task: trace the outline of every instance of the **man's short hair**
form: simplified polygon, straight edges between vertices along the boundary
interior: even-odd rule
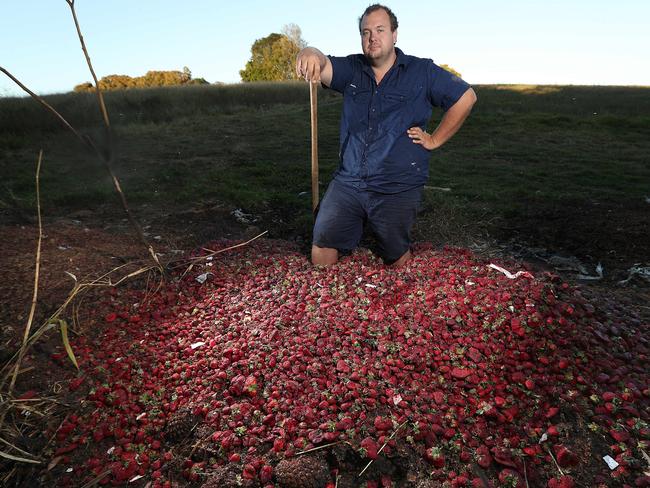
[[[394,32],[398,27],[398,23],[397,19],[395,15],[390,8],[380,4],[373,4],[368,6],[363,13],[359,19],[359,30],[361,33],[361,27],[363,18],[367,15],[375,11],[380,10],[384,10],[388,14],[390,21],[391,27],[391,31]]]

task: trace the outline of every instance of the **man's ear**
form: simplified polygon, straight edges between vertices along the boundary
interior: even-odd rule
[[[394,46],[396,44],[397,40],[397,30],[396,30],[392,32],[393,42]]]

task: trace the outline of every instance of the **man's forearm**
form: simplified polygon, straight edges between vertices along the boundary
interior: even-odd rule
[[[444,115],[439,125],[433,132],[431,136],[433,138],[435,148],[442,146],[445,143],[458,131],[471,111],[472,107],[477,99],[476,95],[473,89],[469,88],[461,97]]]

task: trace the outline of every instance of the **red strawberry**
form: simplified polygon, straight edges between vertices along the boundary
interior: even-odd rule
[[[370,437],[366,437],[360,442],[360,447],[365,450],[366,456],[367,457],[372,460],[376,459],[378,455],[378,446],[375,440]]]
[[[477,463],[482,467],[486,469],[491,465],[492,461],[492,457],[487,446],[483,445],[477,448],[476,453],[477,459]]]
[[[438,447],[432,447],[425,450],[425,458],[431,463],[432,463],[435,468],[439,469],[443,467],[445,463],[445,457],[443,451]]]
[[[567,475],[565,475],[558,478],[553,478],[548,481],[547,486],[549,488],[575,488],[575,483],[572,477]]]
[[[560,467],[567,467],[574,466],[578,464],[578,460],[577,456],[563,445],[555,445],[553,447],[556,457],[557,462]]]
[[[466,378],[472,374],[472,370],[455,367],[451,369],[451,375],[455,378],[459,379],[463,379]]]
[[[627,432],[623,430],[616,430],[612,429],[611,431],[610,429],[610,435],[618,442],[625,442],[629,440],[631,435]]]

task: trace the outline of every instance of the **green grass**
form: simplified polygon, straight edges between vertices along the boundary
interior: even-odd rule
[[[451,216],[469,224],[526,214],[531,206],[555,208],[593,200],[618,202],[639,201],[650,194],[650,89],[641,87],[517,86],[475,86],[479,100],[465,126],[449,143],[432,155],[429,185],[452,188],[450,193],[426,192],[424,221],[432,225]],[[310,191],[310,142],[308,86],[300,83],[278,83],[134,90],[106,93],[107,104],[116,135],[117,172],[130,203],[186,207],[205,201],[218,201],[256,213],[274,211],[283,215],[288,224],[275,232],[307,232],[310,221],[310,197],[298,194]],[[0,207],[19,207],[26,211],[34,208],[33,174],[38,150],[42,147],[45,155],[41,182],[44,207],[54,214],[116,201],[108,175],[95,156],[63,129],[54,118],[30,98],[0,98]],[[321,89],[319,103],[319,145],[322,191],[337,165],[341,97]],[[47,97],[48,101],[85,134],[101,138],[101,120],[93,94],[70,94]]]

